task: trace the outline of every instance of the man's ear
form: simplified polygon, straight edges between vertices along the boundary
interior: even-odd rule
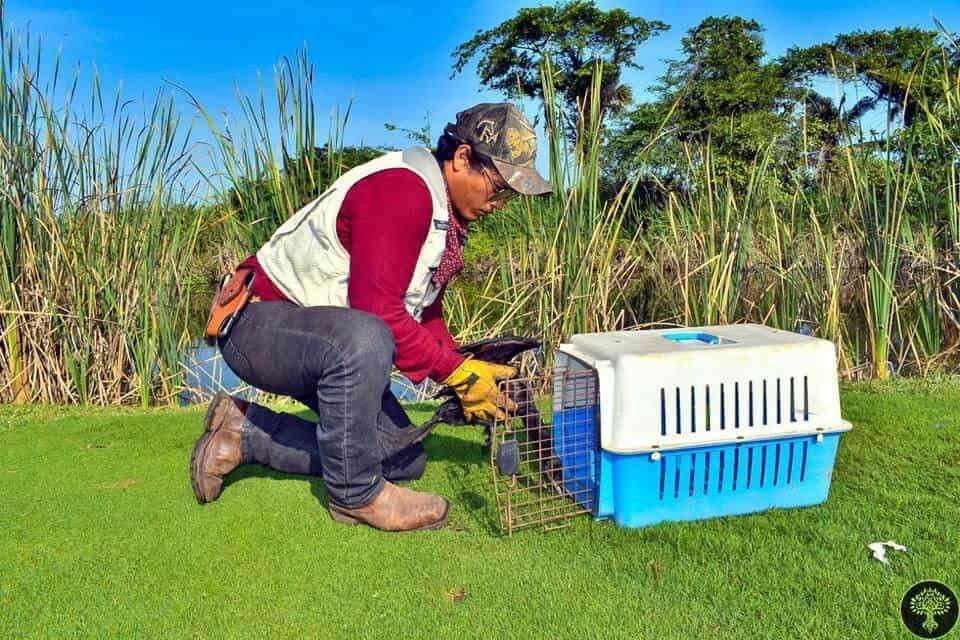
[[[469,145],[463,144],[457,147],[452,159],[452,169],[457,172],[466,170],[470,165],[470,149]]]

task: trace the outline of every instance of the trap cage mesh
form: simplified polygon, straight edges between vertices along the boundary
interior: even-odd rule
[[[538,526],[546,530],[565,526],[573,516],[596,512],[599,470],[598,384],[594,369],[571,370],[563,366],[541,374],[502,382],[499,391],[511,400],[503,418],[495,420],[491,436],[491,465],[501,527],[509,536],[516,530]]]

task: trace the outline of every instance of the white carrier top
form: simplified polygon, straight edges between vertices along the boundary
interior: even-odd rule
[[[744,324],[693,328],[578,334],[559,347],[556,365],[574,371],[590,367],[596,371],[599,397],[601,448],[612,452],[637,453],[799,435],[846,431],[852,426],[841,418],[835,349],[830,341],[754,324]]]

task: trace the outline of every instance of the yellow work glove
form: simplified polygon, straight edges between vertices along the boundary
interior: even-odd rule
[[[491,421],[496,417],[504,420],[505,414],[501,408],[516,409],[516,404],[504,397],[498,398],[498,382],[517,376],[517,371],[514,367],[473,359],[466,359],[443,383],[451,387],[460,399],[467,422]]]

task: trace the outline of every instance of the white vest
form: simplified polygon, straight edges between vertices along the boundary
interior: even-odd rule
[[[422,311],[436,299],[439,291],[431,279],[445,249],[448,221],[447,193],[439,164],[427,148],[416,147],[400,152],[391,152],[348,171],[339,178],[320,196],[303,207],[278,228],[270,239],[257,253],[258,261],[269,278],[289,299],[302,306],[349,306],[347,297],[350,256],[340,242],[336,230],[337,217],[348,190],[361,179],[386,169],[405,168],[414,172],[424,180],[430,192],[433,204],[432,223],[420,252],[410,284],[404,298],[405,308],[419,322]]]

